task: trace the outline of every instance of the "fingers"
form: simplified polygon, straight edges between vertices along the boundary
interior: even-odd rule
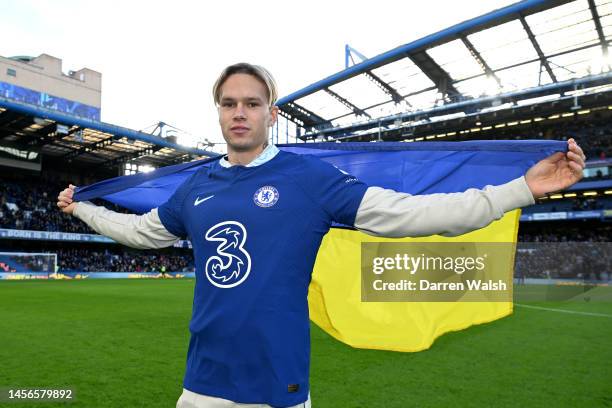
[[[586,158],[582,150],[578,145],[572,137],[568,141],[568,148],[567,157],[569,165],[573,173],[582,178],[582,173],[585,166],[585,162]]]
[[[62,209],[65,208],[73,202],[74,188],[76,187],[70,183],[69,187],[61,191],[58,196],[57,206]]]
[[[62,190],[58,196],[58,200],[61,201],[67,201],[71,202],[72,200],[73,194],[73,190],[72,190],[68,188],[63,190]]]
[[[583,175],[583,169],[584,167],[573,161],[569,161],[569,166],[573,174],[577,179],[576,181],[582,179]]]
[[[60,208],[64,208],[71,204],[72,203],[72,199],[64,196],[60,196],[58,197],[57,206]]]
[[[568,147],[569,151],[574,153],[581,157],[582,161],[586,161],[586,157],[583,152],[583,151],[573,138],[568,139]]]
[[[567,153],[567,157],[570,161],[570,163],[573,162],[578,164],[581,168],[582,170],[585,166],[585,163],[583,157],[571,151]]]
[[[569,161],[569,166],[574,170],[581,173],[583,169],[583,167],[579,164],[575,162],[571,161],[570,163]]]

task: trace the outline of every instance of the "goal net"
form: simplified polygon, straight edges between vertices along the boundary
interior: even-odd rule
[[[55,272],[57,263],[57,254],[53,253],[38,253],[16,252],[0,252],[0,273],[27,273],[38,274],[47,276]]]

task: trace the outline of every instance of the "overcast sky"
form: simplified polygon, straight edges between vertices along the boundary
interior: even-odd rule
[[[222,141],[211,96],[211,87],[217,75],[227,65],[242,61],[264,65],[274,74],[282,97],[344,68],[344,45],[348,43],[369,58],[395,47],[514,2],[501,0],[425,1],[328,1],[313,0],[297,2],[271,0],[264,2],[239,0],[223,2],[188,1],[162,1],[0,0],[2,7],[0,18],[0,56],[50,54],[63,60],[63,72],[87,67],[102,73],[102,121],[140,130],[162,121],[188,132],[197,140]],[[223,145],[214,150],[223,151]]]

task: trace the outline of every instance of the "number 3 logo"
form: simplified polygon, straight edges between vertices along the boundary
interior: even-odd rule
[[[219,242],[218,246],[216,250],[217,254],[208,258],[205,267],[205,272],[208,279],[214,286],[221,288],[231,288],[241,284],[248,277],[251,267],[251,259],[249,254],[243,247],[246,241],[247,236],[247,232],[244,226],[240,223],[236,221],[224,221],[209,228],[205,235],[206,241],[215,241]]]

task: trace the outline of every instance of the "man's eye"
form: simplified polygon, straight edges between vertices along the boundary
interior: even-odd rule
[[[255,102],[252,102],[247,105],[252,108],[259,106],[259,104]]]
[[[231,107],[235,105],[231,102],[224,102],[220,105],[223,107]]]

